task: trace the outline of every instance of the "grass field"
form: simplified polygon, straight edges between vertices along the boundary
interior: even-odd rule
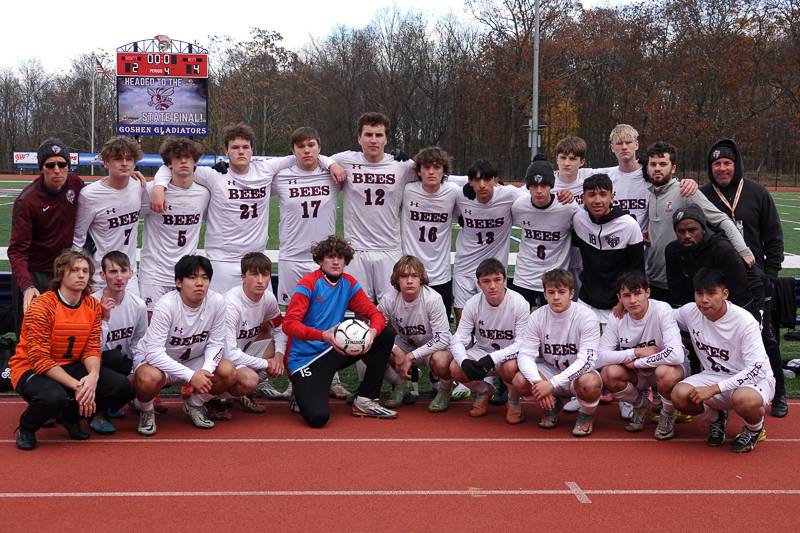
[[[779,211],[783,228],[786,256],[795,255],[800,255],[800,191],[779,191],[772,193]],[[0,247],[7,247],[10,236],[11,226],[11,213],[13,201],[19,192],[29,181],[0,180]],[[268,249],[274,250],[279,248],[278,236],[279,214],[277,198],[272,197],[270,213]],[[800,342],[782,341],[782,352],[784,359],[800,358]],[[789,390],[795,395],[800,395],[800,378],[787,383]],[[800,269],[785,269],[781,275],[800,277]],[[342,213],[341,204],[337,217],[337,233],[342,235]],[[8,261],[0,261],[0,271],[10,271]],[[455,249],[455,239],[458,229],[453,229],[453,252]],[[517,252],[517,242],[512,242],[511,251]],[[140,221],[139,244],[141,245],[142,230]],[[204,229],[202,230],[200,247],[203,247]],[[514,234],[518,236],[517,229]]]

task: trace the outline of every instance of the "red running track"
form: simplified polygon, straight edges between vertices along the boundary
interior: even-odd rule
[[[332,422],[321,431],[308,428],[281,403],[270,403],[267,415],[235,414],[235,421],[220,423],[210,432],[196,429],[180,416],[178,402],[170,402],[170,413],[158,417],[159,433],[148,439],[135,434],[135,416],[118,421],[119,433],[110,437],[93,436],[88,442],[70,442],[61,427],[39,431],[40,448],[24,454],[13,446],[13,432],[24,403],[17,399],[0,399],[0,460],[5,474],[0,482],[0,531],[145,529],[149,530],[250,531],[257,529],[391,531],[504,529],[509,531],[594,529],[683,531],[703,529],[745,531],[754,529],[796,530],[800,485],[792,461],[800,448],[800,402],[793,402],[787,419],[767,418],[767,438],[751,454],[738,455],[705,446],[706,428],[698,423],[678,426],[678,437],[669,443],[652,440],[653,423],[639,434],[626,434],[613,406],[600,406],[593,436],[578,440],[569,434],[575,415],[563,414],[560,428],[545,432],[534,425],[539,413],[533,404],[524,405],[528,420],[518,427],[505,424],[502,408],[493,408],[483,420],[467,417],[468,402],[456,402],[446,414],[428,414],[422,404],[403,408],[397,421],[362,420],[350,416],[347,406],[334,402]],[[728,425],[729,438],[737,432],[742,422],[733,416]]]

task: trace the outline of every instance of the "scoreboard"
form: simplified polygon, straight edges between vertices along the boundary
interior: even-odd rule
[[[117,52],[117,76],[126,76],[169,77],[185,77],[208,78],[208,54],[201,54],[142,52]]]

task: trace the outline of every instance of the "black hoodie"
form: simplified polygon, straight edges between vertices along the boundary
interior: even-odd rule
[[[707,157],[709,183],[702,186],[701,190],[712,203],[724,213],[730,216],[743,230],[743,236],[746,244],[754,254],[758,264],[771,279],[776,280],[783,261],[784,247],[782,229],[778,212],[773,199],[767,190],[761,185],[753,181],[743,178],[744,169],[740,152],[734,141],[729,139],[722,139],[712,146]],[[711,169],[713,153],[719,148],[732,150],[735,155],[735,167],[734,176],[729,185],[725,187],[719,187],[713,176]],[[722,194],[726,199],[728,204],[733,205],[739,184],[743,181],[742,191],[734,214],[718,194]]]

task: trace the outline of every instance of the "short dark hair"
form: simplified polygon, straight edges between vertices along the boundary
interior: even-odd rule
[[[202,153],[202,148],[200,144],[190,139],[184,138],[176,138],[172,137],[165,140],[161,145],[159,149],[159,153],[165,165],[170,165],[173,159],[186,156],[190,157],[197,163]]]
[[[178,281],[195,274],[201,269],[207,275],[210,281],[213,274],[213,269],[211,263],[206,257],[198,255],[185,255],[177,262],[174,268],[175,276],[175,280]]]
[[[425,165],[438,165],[442,167],[443,171],[443,179],[450,174],[451,158],[447,152],[438,146],[430,146],[419,151],[414,157],[415,166],[418,173]]]
[[[420,276],[420,285],[429,285],[429,280],[428,275],[422,262],[417,257],[410,255],[403,255],[395,264],[390,279],[390,283],[396,290],[400,291],[399,282],[399,278],[407,272],[414,271]]]
[[[350,263],[354,255],[354,251],[350,243],[340,236],[334,235],[330,235],[324,240],[312,244],[311,251],[313,260],[320,265],[325,257],[333,254],[344,258],[346,265]]]
[[[575,290],[575,277],[571,272],[565,269],[554,269],[545,273],[542,277],[542,286],[545,291],[548,286],[561,287],[565,287],[570,290]]]
[[[665,155],[669,155],[670,162],[674,165],[676,161],[677,149],[671,144],[664,141],[657,141],[648,146],[646,154],[647,158],[654,157],[660,157]]]
[[[476,270],[476,279],[479,279],[484,276],[500,273],[506,278],[506,269],[502,262],[495,258],[486,258],[478,266]]]
[[[591,190],[606,190],[613,193],[613,184],[609,176],[601,173],[602,174],[595,174],[585,179],[583,183],[583,191],[585,192]]]
[[[644,272],[637,270],[630,270],[619,275],[616,281],[616,292],[618,293],[625,289],[634,292],[638,290],[645,290],[651,288]]]
[[[101,261],[101,269],[104,273],[106,270],[106,263],[115,263],[121,267],[130,269],[131,264],[128,255],[123,252],[117,250],[113,250],[104,255]]]
[[[357,125],[358,125],[358,135],[362,135],[363,127],[367,125],[372,126],[377,126],[384,125],[386,134],[388,137],[390,126],[390,119],[385,114],[377,112],[365,112],[359,117]]]
[[[255,133],[253,129],[243,122],[240,122],[235,124],[231,124],[225,127],[223,131],[223,138],[225,149],[227,149],[230,142],[231,141],[237,138],[241,138],[247,140],[252,146],[255,138]]]
[[[272,273],[272,264],[270,259],[266,255],[261,252],[251,252],[242,257],[240,264],[242,276],[250,272],[254,272],[267,275]]]
[[[55,291],[59,290],[65,273],[72,268],[75,263],[82,260],[88,262],[89,274],[89,278],[86,286],[82,292],[82,295],[90,295],[93,291],[93,279],[95,268],[92,258],[83,251],[77,251],[66,249],[54,259],[53,268],[54,275],[49,284],[49,288]]]
[[[702,267],[697,272],[693,278],[694,292],[710,290],[716,288],[728,289],[728,286],[726,277],[722,271],[717,269]]]
[[[302,127],[295,129],[291,136],[291,146],[292,148],[298,144],[310,140],[315,140],[319,146],[321,143],[320,138],[318,133],[316,129],[309,127]]]
[[[487,160],[479,159],[469,168],[467,173],[468,177],[468,182],[478,178],[483,179],[492,179],[498,177],[499,174],[495,167]]]
[[[570,136],[560,140],[556,146],[556,155],[562,154],[567,155],[571,153],[584,160],[588,148],[585,140],[576,136]]]

